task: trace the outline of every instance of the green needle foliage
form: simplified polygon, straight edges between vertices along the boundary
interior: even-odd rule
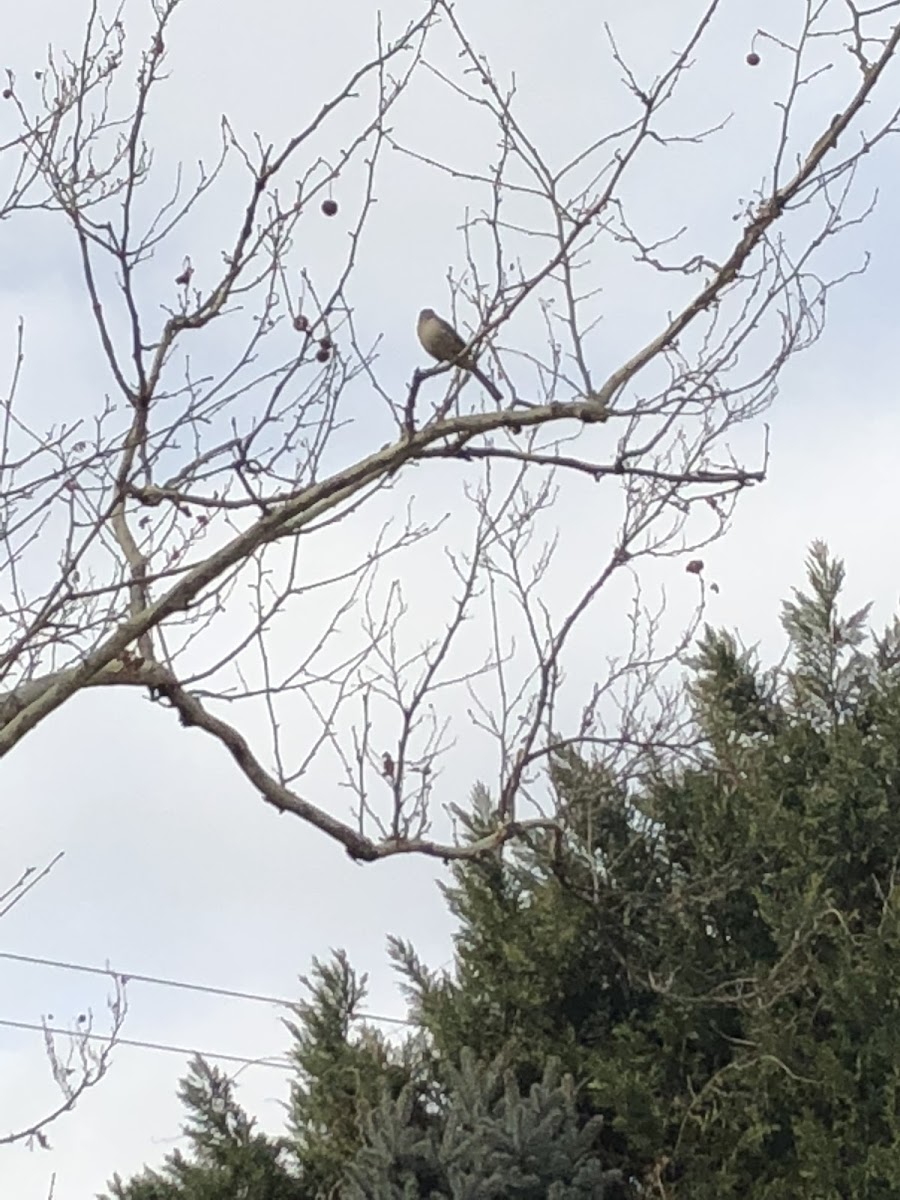
[[[348,1168],[348,1184],[340,1191],[345,1200],[404,1200],[427,1196],[433,1200],[594,1200],[620,1195],[621,1173],[604,1169],[595,1149],[601,1121],[580,1122],[571,1077],[561,1078],[556,1062],[548,1062],[542,1080],[522,1096],[513,1070],[504,1070],[501,1060],[485,1067],[469,1052],[463,1052],[459,1070],[447,1065],[443,1072],[443,1098],[425,1129],[415,1117],[415,1088],[407,1088],[396,1101],[385,1101],[366,1117],[364,1145]]]
[[[844,569],[816,544],[809,561],[807,590],[796,592],[782,613],[790,654],[780,670],[765,672],[731,635],[707,630],[691,665],[690,693],[699,744],[683,761],[650,763],[641,780],[617,781],[603,766],[569,755],[557,760],[554,778],[571,812],[571,833],[561,852],[549,841],[498,867],[465,866],[446,893],[460,924],[455,970],[448,976],[432,976],[402,942],[393,944],[413,989],[413,1009],[445,1056],[471,1045],[482,1058],[510,1045],[521,1080],[535,1079],[547,1054],[555,1054],[578,1081],[582,1115],[605,1115],[601,1144],[609,1162],[651,1195],[722,1200],[727,1197],[875,1198],[900,1196],[900,673],[900,638],[896,621],[878,638],[869,631],[867,608],[843,617],[838,606]]]
[[[184,1130],[190,1153],[186,1155],[178,1150],[168,1155],[160,1172],[149,1169],[126,1183],[115,1175],[109,1187],[109,1200],[304,1200],[311,1194],[301,1186],[291,1165],[291,1148],[285,1139],[273,1138],[255,1130],[254,1123],[234,1099],[234,1083],[220,1071],[195,1058],[178,1094],[189,1114]]]
[[[364,988],[344,958],[314,968],[309,997],[290,1024],[296,1070],[287,1140],[261,1143],[243,1114],[198,1140],[204,1122],[194,1114],[190,1161],[172,1156],[163,1173],[117,1187],[116,1200],[273,1200],[301,1195],[312,1200],[460,1200],[471,1197],[632,1197],[636,1200],[896,1200],[900,1185],[900,623],[875,636],[866,609],[842,614],[843,567],[817,543],[809,556],[807,585],[782,608],[789,653],[776,669],[766,669],[732,634],[707,629],[687,669],[694,743],[677,756],[650,753],[641,772],[622,777],[603,762],[558,755],[551,772],[569,818],[563,838],[536,838],[512,853],[458,866],[444,892],[458,922],[453,969],[431,973],[411,946],[395,938],[389,946],[408,993],[413,1032],[402,1042],[388,1042],[356,1019]],[[473,838],[493,821],[491,798],[476,788],[469,821]],[[240,1156],[257,1190],[204,1190],[204,1178],[235,1181]],[[202,1089],[182,1092],[188,1107],[200,1105]]]

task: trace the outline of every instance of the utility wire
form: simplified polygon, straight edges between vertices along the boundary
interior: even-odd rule
[[[296,1002],[273,996],[233,989],[135,973],[117,971],[110,967],[105,968],[9,952],[0,952],[0,959],[35,965],[49,966],[53,968],[103,976],[117,976],[126,982],[132,981],[167,987],[289,1007],[294,1007]]]
[[[183,990],[296,1009],[297,1002],[280,997],[247,991],[142,974],[117,971],[110,967],[103,968],[61,960],[0,951],[0,959],[32,965],[37,965],[87,974],[118,977],[126,983],[130,981]],[[414,1023],[408,1018],[401,1018],[360,1011],[358,1018],[384,1023],[409,1026]]]
[[[204,1058],[248,1065],[256,1065],[270,1067],[285,1071],[291,1069],[291,1064],[286,1057],[261,1057],[253,1058],[232,1054],[201,1051],[194,1048],[177,1046],[172,1044],[153,1042],[116,1036],[115,1045],[193,1056],[198,1054]],[[16,1029],[47,1033],[64,1037],[75,1036],[80,1040],[109,1042],[109,1037],[96,1033],[69,1030],[42,1024],[0,1018],[0,1026]]]

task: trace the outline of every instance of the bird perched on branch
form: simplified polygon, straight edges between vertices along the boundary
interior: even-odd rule
[[[473,374],[496,402],[501,400],[501,394],[498,388],[480,369],[471,355],[464,354],[466,343],[450,323],[439,316],[430,308],[424,308],[419,314],[417,325],[417,334],[421,344],[428,354],[438,361],[452,363],[456,366]]]

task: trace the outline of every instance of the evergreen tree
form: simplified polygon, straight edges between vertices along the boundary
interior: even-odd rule
[[[620,1173],[605,1169],[596,1147],[600,1121],[583,1122],[578,1115],[573,1082],[549,1061],[540,1080],[523,1095],[504,1055],[486,1067],[465,1051],[458,1069],[426,1052],[416,1034],[393,1050],[367,1030],[355,1036],[334,1018],[364,999],[364,982],[356,977],[341,953],[329,964],[316,963],[310,999],[297,1007],[297,1022],[291,1024],[301,1075],[293,1089],[290,1140],[252,1133],[252,1124],[234,1102],[231,1083],[197,1059],[180,1093],[191,1115],[185,1130],[192,1154],[171,1153],[161,1172],[148,1170],[125,1184],[116,1176],[109,1191],[114,1200],[460,1200],[588,1200],[623,1200]],[[380,1077],[372,1068],[377,1061],[383,1065]]]
[[[782,613],[790,651],[785,667],[765,672],[731,635],[707,630],[692,664],[690,695],[703,752],[673,767],[651,762],[641,783],[619,784],[602,765],[560,756],[553,773],[571,814],[570,836],[562,844],[548,840],[514,856],[502,867],[461,866],[447,898],[460,922],[455,973],[433,977],[403,943],[393,945],[414,993],[414,1010],[445,1055],[470,1044],[485,1058],[512,1040],[521,1079],[535,1076],[544,1055],[554,1051],[579,1081],[582,1116],[605,1115],[602,1145],[612,1163],[655,1195],[710,1200],[731,1197],[882,1198],[900,1196],[900,890],[900,691],[897,623],[878,639],[867,628],[867,608],[844,617],[838,608],[844,568],[816,544],[809,559],[807,590],[796,592]]]
[[[420,1040],[412,1036],[392,1045],[376,1030],[360,1020],[359,1013],[366,997],[366,976],[358,976],[341,950],[327,964],[314,959],[311,978],[302,978],[309,997],[293,1008],[294,1019],[284,1022],[292,1040],[291,1056],[296,1069],[291,1086],[288,1127],[299,1171],[313,1196],[334,1196],[347,1166],[363,1143],[363,1116],[385,1096],[391,1100],[404,1088],[413,1112],[416,1089],[422,1087],[422,1064],[428,1059]]]
[[[148,1169],[127,1182],[114,1175],[106,1200],[312,1200],[313,1193],[301,1184],[291,1164],[291,1149],[288,1141],[255,1131],[255,1123],[235,1101],[233,1081],[198,1057],[193,1060],[188,1074],[179,1087],[179,1096],[189,1115],[183,1130],[190,1152],[187,1156],[178,1149],[167,1156],[162,1171]]]
[[[696,649],[685,694],[692,708],[697,746],[678,763],[649,755],[642,777],[619,778],[608,766],[566,753],[553,764],[553,782],[564,798],[568,824],[563,837],[536,837],[515,851],[458,866],[445,895],[459,922],[453,972],[431,973],[408,944],[390,943],[410,996],[413,1033],[395,1044],[356,1024],[364,988],[343,957],[315,966],[310,995],[290,1022],[296,1071],[288,1140],[258,1140],[245,1116],[212,1126],[215,1136],[192,1138],[192,1161],[172,1155],[162,1176],[149,1174],[114,1193],[118,1200],[204,1200],[209,1197],[407,1200],[628,1194],[665,1200],[894,1200],[900,1189],[900,623],[874,637],[867,608],[842,615],[843,566],[817,544],[810,555],[807,589],[796,591],[781,613],[790,652],[769,671],[729,633],[707,629]],[[479,788],[468,821],[473,839],[491,826],[491,799]],[[257,1191],[237,1191],[234,1155],[245,1160]]]
[[[349,1169],[349,1181],[341,1193],[343,1200],[525,1200],[604,1200],[623,1195],[620,1172],[605,1170],[595,1147],[600,1121],[580,1122],[571,1077],[560,1078],[557,1063],[548,1062],[542,1080],[534,1084],[526,1097],[522,1095],[513,1070],[505,1070],[502,1059],[484,1068],[469,1051],[463,1053],[459,1070],[445,1064],[443,1096],[430,1128],[423,1129],[415,1117],[416,1092],[407,1087],[395,1101],[386,1100],[367,1117],[366,1142]]]

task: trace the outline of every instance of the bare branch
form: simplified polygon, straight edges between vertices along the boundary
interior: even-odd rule
[[[431,0],[392,34],[390,13],[375,21],[370,56],[275,144],[223,117],[208,163],[167,173],[150,143],[149,112],[169,84],[167,56],[182,0],[154,0],[147,45],[134,49],[120,8],[92,0],[78,51],[53,52],[35,85],[9,75],[0,152],[0,233],[39,220],[71,237],[104,376],[49,429],[34,414],[28,324],[15,330],[0,418],[0,758],[83,688],[133,687],[220,743],[252,790],[369,862],[407,852],[448,859],[494,852],[509,839],[562,821],[547,762],[564,746],[603,747],[627,772],[686,743],[670,676],[706,608],[703,548],[725,531],[741,494],[766,479],[770,434],[762,422],[787,364],[822,337],[830,293],[867,264],[828,272],[830,244],[866,218],[874,201],[854,207],[858,166],[900,128],[900,110],[886,103],[900,35],[900,1],[863,8],[840,0],[788,3],[782,25],[756,32],[746,67],[777,59],[781,74],[765,79],[778,119],[725,237],[711,234],[703,196],[674,194],[651,218],[634,197],[651,176],[663,189],[678,156],[714,155],[734,134],[729,112],[709,112],[691,126],[674,102],[707,53],[724,0],[711,0],[674,46],[633,59],[618,32],[606,27],[604,70],[620,87],[606,128],[573,120],[552,144],[537,133],[511,68],[494,68],[449,0]],[[441,309],[466,343],[463,360],[478,372],[402,361],[382,300],[360,284],[375,261],[381,277],[403,270],[395,247],[382,265],[379,199],[402,194],[398,164],[423,209],[461,187],[458,255]],[[495,759],[493,832],[479,841],[456,843],[447,770],[454,754],[471,763],[486,743]],[[692,607],[681,629],[667,627],[665,598],[649,600],[644,568],[674,559]],[[204,239],[208,214],[230,215],[225,249]]]

